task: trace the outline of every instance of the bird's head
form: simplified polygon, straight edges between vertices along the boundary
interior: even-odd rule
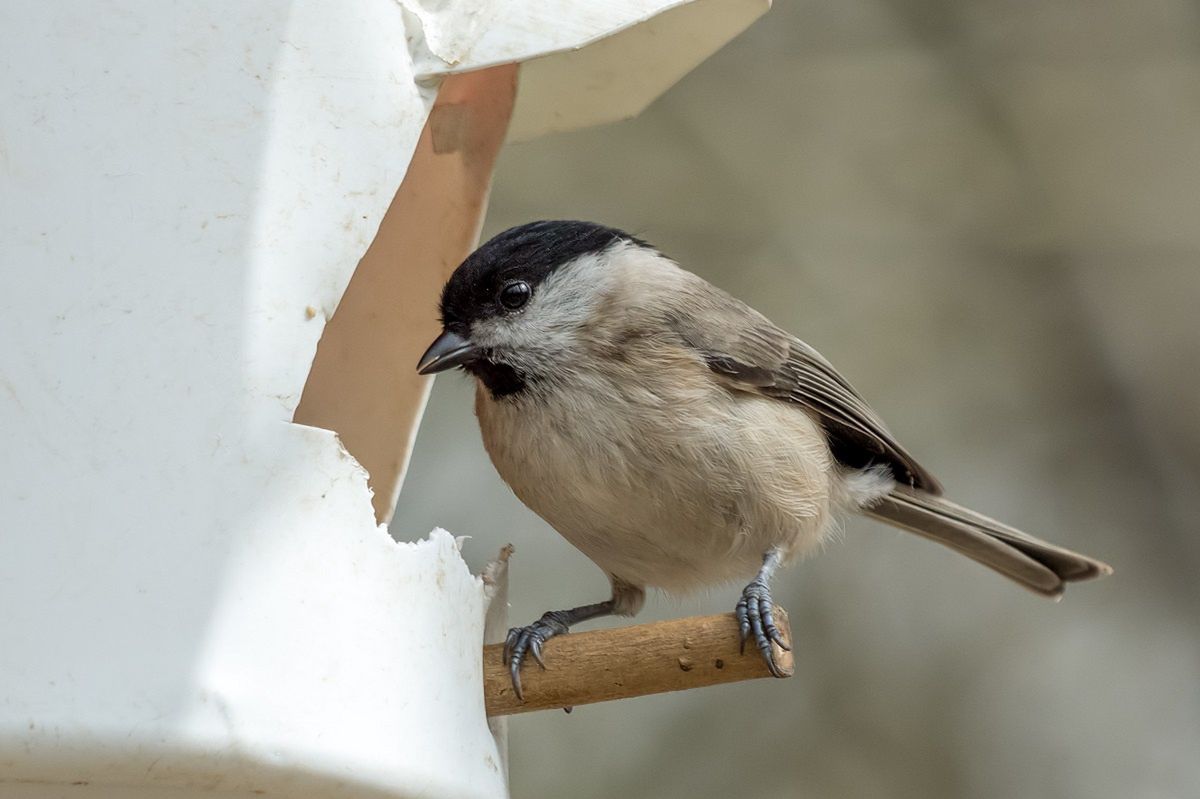
[[[531,382],[549,376],[580,355],[581,328],[595,316],[617,277],[610,261],[630,251],[653,251],[647,244],[622,231],[589,222],[569,221],[539,221],[505,230],[481,246],[455,270],[442,292],[440,307],[443,331],[421,358],[417,370],[425,375],[460,366],[481,380],[495,398],[522,393]]]

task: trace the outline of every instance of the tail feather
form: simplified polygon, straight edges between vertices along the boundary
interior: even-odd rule
[[[1107,564],[1041,540],[937,496],[909,488],[896,488],[876,504],[863,509],[864,513],[947,546],[1040,594],[1056,597],[1062,594],[1067,582],[1080,581],[1110,574],[1113,570]]]

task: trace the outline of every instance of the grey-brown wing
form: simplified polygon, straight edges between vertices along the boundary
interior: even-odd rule
[[[670,322],[688,347],[694,349],[712,371],[732,388],[794,403],[815,417],[827,434],[833,456],[846,467],[861,468],[879,464],[888,466],[898,482],[935,494],[941,494],[940,483],[901,446],[859,394],[816,350],[779,328],[753,309],[706,283],[686,300],[692,313],[674,315]]]

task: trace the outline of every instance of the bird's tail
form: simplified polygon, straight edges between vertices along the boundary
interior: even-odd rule
[[[876,504],[863,509],[864,513],[947,546],[1040,594],[1056,598],[1064,592],[1066,582],[1080,581],[1110,574],[1113,570],[1106,564],[1083,555],[1048,543],[937,496],[919,490],[896,488]]]

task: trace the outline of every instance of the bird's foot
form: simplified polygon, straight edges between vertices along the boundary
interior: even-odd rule
[[[772,641],[785,651],[790,651],[791,647],[786,643],[775,624],[773,617],[773,603],[766,580],[756,579],[745,587],[734,612],[739,625],[742,653],[752,634],[756,644],[772,675],[780,678],[788,676],[775,661],[771,648]]]
[[[569,623],[566,611],[548,611],[539,620],[528,626],[511,628],[508,632],[503,651],[503,662],[508,665],[515,694],[519,700],[524,700],[520,677],[520,670],[527,653],[531,654],[541,668],[546,668],[542,658],[541,647],[546,641],[555,636],[567,633],[569,629]]]

